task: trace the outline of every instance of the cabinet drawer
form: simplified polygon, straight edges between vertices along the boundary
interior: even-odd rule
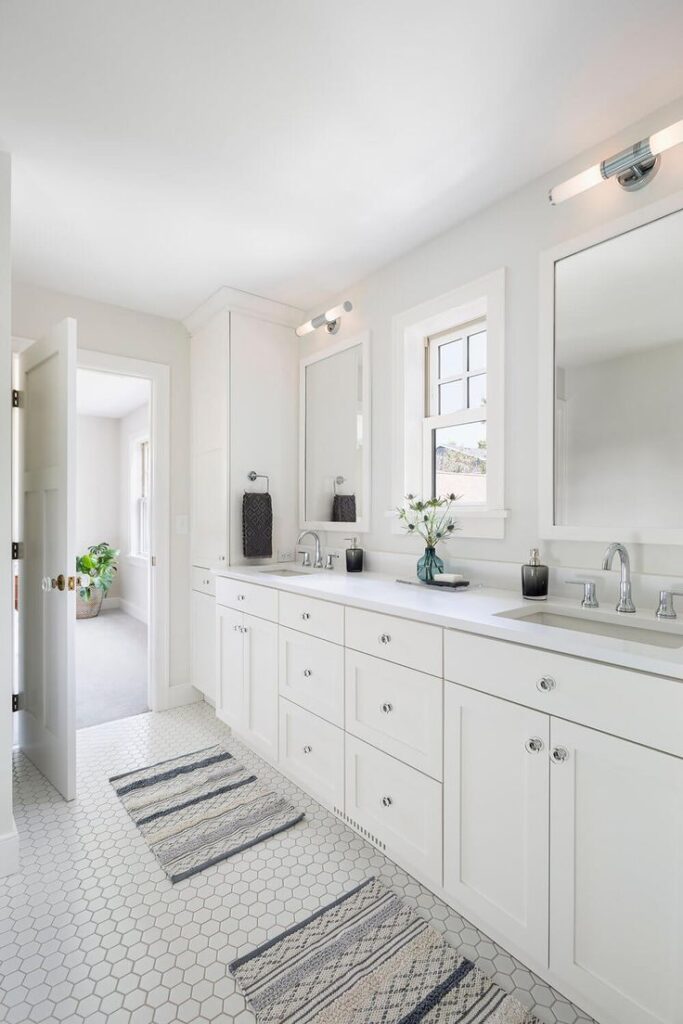
[[[327,807],[343,811],[344,791],[344,733],[336,727],[285,699],[280,698],[279,719],[279,767],[304,789]]]
[[[445,675],[447,679],[512,701],[683,757],[683,682],[468,633],[445,630]]]
[[[216,594],[216,578],[209,570],[196,566],[192,566],[191,575],[191,586],[192,590],[213,596]]]
[[[277,591],[268,587],[242,582],[238,580],[219,576],[216,580],[216,598],[218,604],[230,607],[261,618],[277,621]]]
[[[443,631],[440,627],[368,611],[346,607],[346,641],[347,647],[438,676],[442,676],[442,637]]]
[[[346,815],[386,846],[387,854],[420,878],[440,887],[442,883],[442,788],[441,784],[346,733]]]
[[[279,637],[279,687],[281,695],[343,729],[344,721],[344,648],[323,640],[308,636],[280,626]]]
[[[279,618],[280,624],[295,630],[339,644],[344,644],[344,606],[283,591],[280,596],[280,611]]]
[[[347,731],[437,779],[442,779],[442,714],[443,684],[441,679],[349,650],[346,655],[346,727]]]

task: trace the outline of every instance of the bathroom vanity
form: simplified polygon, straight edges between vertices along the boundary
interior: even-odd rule
[[[683,1004],[683,625],[656,621],[652,610],[625,617],[605,609],[581,609],[576,602],[553,600],[540,611],[511,592],[483,589],[455,594],[402,585],[384,576],[315,572],[277,567],[225,570],[216,573],[218,685],[215,711],[248,745],[603,1024],[681,1024]]]

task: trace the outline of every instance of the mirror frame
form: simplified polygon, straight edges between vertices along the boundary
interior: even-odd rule
[[[544,539],[610,542],[618,538],[622,542],[679,545],[683,544],[683,521],[680,528],[628,528],[617,523],[609,527],[556,525],[554,521],[555,458],[555,265],[557,261],[674,213],[683,211],[683,191],[678,191],[665,199],[645,206],[625,216],[602,225],[587,233],[542,252],[540,257],[539,300],[538,424],[539,438],[539,536]]]
[[[299,414],[299,512],[300,528],[345,533],[352,536],[370,531],[371,472],[371,395],[370,336],[369,332],[364,332],[351,338],[326,347],[300,359]],[[311,520],[306,518],[306,369],[310,365],[357,346],[361,346],[363,366],[362,403],[363,427],[362,477],[362,489],[363,499],[361,507],[362,515],[354,523]]]

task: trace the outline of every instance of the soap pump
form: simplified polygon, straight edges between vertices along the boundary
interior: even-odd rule
[[[522,587],[522,593],[525,600],[546,600],[548,595],[549,568],[541,563],[538,548],[531,548],[529,562],[521,567]]]
[[[346,549],[346,566],[347,572],[361,572],[363,569],[363,549],[357,546],[357,537],[347,537],[346,540],[350,542],[350,547]]]

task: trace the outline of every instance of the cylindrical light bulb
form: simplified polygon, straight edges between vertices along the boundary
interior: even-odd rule
[[[299,338],[305,335],[314,331],[315,329],[313,322],[310,319],[309,321],[300,326],[296,328],[295,333]]]
[[[683,143],[683,119],[672,125],[651,135],[649,139],[650,152],[655,156],[671,148],[676,145]]]
[[[351,301],[346,300],[341,304],[326,311],[325,318],[328,322],[332,322],[339,318],[344,312],[348,313],[353,309]]]
[[[551,204],[555,205],[575,196],[602,182],[604,179],[601,170],[601,164],[596,164],[555,187],[549,192],[549,199]]]

